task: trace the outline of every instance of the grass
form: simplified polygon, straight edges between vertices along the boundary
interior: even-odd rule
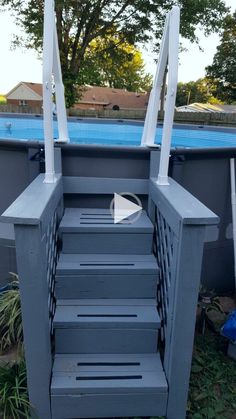
[[[207,331],[206,336],[197,335],[195,341],[195,345],[193,357],[188,404],[187,419],[236,419],[236,362],[227,357],[226,353],[227,349],[227,341],[219,335],[214,335]],[[154,419],[165,419],[156,416]]]
[[[214,335],[209,332],[204,336],[200,335],[196,336],[195,348],[193,358],[188,406],[188,418],[195,419],[236,419],[236,362],[227,357],[226,353],[227,349],[227,341],[219,335]]]

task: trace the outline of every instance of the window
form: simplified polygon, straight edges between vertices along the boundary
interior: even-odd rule
[[[27,106],[28,104],[27,100],[19,100],[19,105],[22,106]]]

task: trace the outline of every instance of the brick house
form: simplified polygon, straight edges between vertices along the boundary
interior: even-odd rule
[[[41,109],[43,103],[42,84],[38,83],[24,82],[20,82],[9,92],[8,92],[6,96],[7,104],[9,104],[16,105],[21,107],[28,108],[37,107]]]
[[[126,110],[124,109],[134,110],[138,109],[141,110],[145,110],[147,107],[149,97],[149,93],[140,93],[130,92],[124,89],[118,89],[106,87],[90,86],[85,86],[82,96],[78,103],[74,105],[74,108],[79,109],[102,110],[100,109]]]
[[[125,89],[118,89],[106,87],[90,86],[84,86],[81,99],[74,105],[74,109],[79,109],[100,110],[104,109],[121,110],[146,110],[149,97],[149,93],[142,93],[130,92]],[[7,102],[9,104],[16,105],[26,109],[37,107],[42,109],[43,100],[42,91],[42,84],[26,82],[21,82],[13,88],[6,96]]]

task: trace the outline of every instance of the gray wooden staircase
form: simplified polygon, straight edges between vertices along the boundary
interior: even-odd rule
[[[51,389],[52,418],[59,419],[99,417],[145,416],[164,415],[166,411],[167,397],[167,383],[158,351],[158,332],[161,322],[157,311],[156,293],[159,276],[159,270],[156,259],[152,253],[153,225],[144,210],[138,220],[127,219],[125,224],[114,224],[109,210],[67,208],[60,224],[59,230],[62,242],[62,249],[57,266],[56,277],[56,291],[57,303],[54,319],[55,343],[55,358],[53,367]]]
[[[152,177],[148,179],[75,177],[58,175],[55,184],[44,183],[44,175],[39,175],[4,213],[1,218],[2,222],[14,224],[17,264],[19,276],[29,397],[33,410],[33,416],[42,419],[59,419],[158,416],[163,416],[167,419],[185,419],[194,333],[194,328],[202,258],[206,229],[217,225],[218,217],[169,177],[169,186],[159,186]],[[114,224],[109,209],[85,209],[67,208],[74,205],[81,207],[84,201],[88,206],[108,208],[114,192],[119,193],[124,189],[147,198],[150,220],[144,211],[136,222],[130,219],[124,224]],[[154,166],[156,152],[152,151],[150,172]],[[109,168],[112,163],[109,150]],[[161,346],[161,358],[158,350]]]

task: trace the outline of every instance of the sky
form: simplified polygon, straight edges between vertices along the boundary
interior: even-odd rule
[[[0,82],[0,93],[4,94],[11,90],[15,85],[21,81],[37,82],[41,82],[42,78],[42,67],[41,62],[33,51],[26,51],[21,49],[11,50],[11,42],[13,34],[19,34],[19,29],[14,22],[14,20],[8,12],[0,12],[0,37],[1,41],[0,46],[1,59]],[[216,48],[219,43],[219,37],[215,34],[205,37],[199,31],[200,44],[204,49],[203,53],[196,44],[192,44],[188,41],[184,40],[183,45],[188,51],[180,53],[179,81],[186,82],[192,80],[196,80],[201,77],[204,77],[206,66],[212,63],[213,57],[216,51]],[[155,73],[156,66],[154,62],[155,57],[151,52],[147,52],[144,48],[143,55],[146,65],[146,70],[152,74]],[[232,8],[232,10],[236,9],[236,4],[235,0],[225,0],[226,4]]]

